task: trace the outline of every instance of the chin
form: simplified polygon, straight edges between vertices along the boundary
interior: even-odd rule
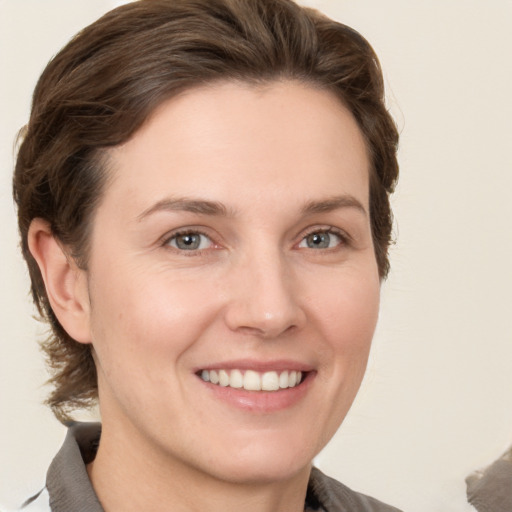
[[[312,460],[316,453],[305,442],[299,447],[295,444],[290,444],[288,440],[281,440],[274,442],[251,442],[236,450],[232,444],[229,450],[230,457],[222,457],[218,464],[213,464],[216,468],[217,478],[239,484],[265,484],[292,479],[301,473],[305,472],[309,473],[312,464]],[[208,470],[212,470],[211,465]]]
[[[284,462],[276,459],[281,455],[276,454],[272,459],[255,461],[241,461],[224,469],[218,476],[221,479],[235,484],[256,485],[262,485],[290,480],[294,478],[305,471],[309,472],[312,465],[312,460],[304,461]]]

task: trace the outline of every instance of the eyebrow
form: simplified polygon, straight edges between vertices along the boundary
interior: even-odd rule
[[[137,216],[137,220],[140,221],[157,212],[164,211],[183,211],[202,215],[226,217],[230,216],[234,216],[234,212],[228,210],[225,205],[219,202],[206,200],[186,198],[166,198],[159,201],[147,209]],[[307,215],[330,212],[331,211],[344,208],[354,208],[367,216],[367,212],[361,202],[351,195],[344,195],[342,196],[336,196],[322,200],[307,202],[301,209],[302,214]]]
[[[225,206],[221,203],[213,201],[185,198],[167,198],[159,201],[147,209],[137,216],[137,220],[141,221],[152,214],[162,211],[184,211],[202,215],[217,216],[227,216],[231,214]]]
[[[302,209],[302,213],[306,215],[313,214],[330,212],[331,211],[344,208],[353,208],[368,216],[368,212],[360,201],[351,195],[343,195],[341,196],[336,196],[328,198],[324,200],[307,202]]]

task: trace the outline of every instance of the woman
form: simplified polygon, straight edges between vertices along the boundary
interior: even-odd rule
[[[395,509],[346,488],[312,468],[312,460],[340,426],[356,394],[364,372],[378,313],[380,282],[387,275],[391,220],[389,198],[397,178],[397,131],[383,103],[382,75],[374,51],[358,33],[288,0],[153,0],[132,3],[112,11],[76,36],[49,64],[36,87],[31,117],[20,146],[14,180],[23,250],[29,268],[35,302],[53,330],[45,345],[53,375],[54,390],[48,401],[59,420],[68,422],[72,409],[99,402],[103,426],[74,424],[48,472],[46,488],[25,507],[48,506],[54,511],[177,510],[382,511]]]

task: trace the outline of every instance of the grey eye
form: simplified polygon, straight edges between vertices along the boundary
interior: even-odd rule
[[[200,233],[195,232],[186,233],[178,234],[172,237],[169,242],[169,245],[176,248],[180,250],[189,251],[204,249],[208,248],[211,244],[211,240],[207,236]]]
[[[309,234],[303,239],[299,245],[299,247],[305,247],[311,249],[326,249],[334,247],[341,243],[341,237],[334,233],[326,231],[318,231]]]

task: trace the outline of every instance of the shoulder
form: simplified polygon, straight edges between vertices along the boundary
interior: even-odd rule
[[[401,512],[397,508],[387,505],[373,498],[354,491],[336,480],[327,476],[316,468],[313,468],[311,475],[308,493],[312,493],[324,509],[329,512]]]
[[[44,489],[27,500],[18,511],[21,512],[70,512],[75,511],[104,512],[98,500],[88,476],[86,468],[87,462],[93,459],[95,455],[101,430],[100,424],[95,423],[74,423],[69,425],[68,431],[64,443],[52,461],[46,475],[46,485]]]

